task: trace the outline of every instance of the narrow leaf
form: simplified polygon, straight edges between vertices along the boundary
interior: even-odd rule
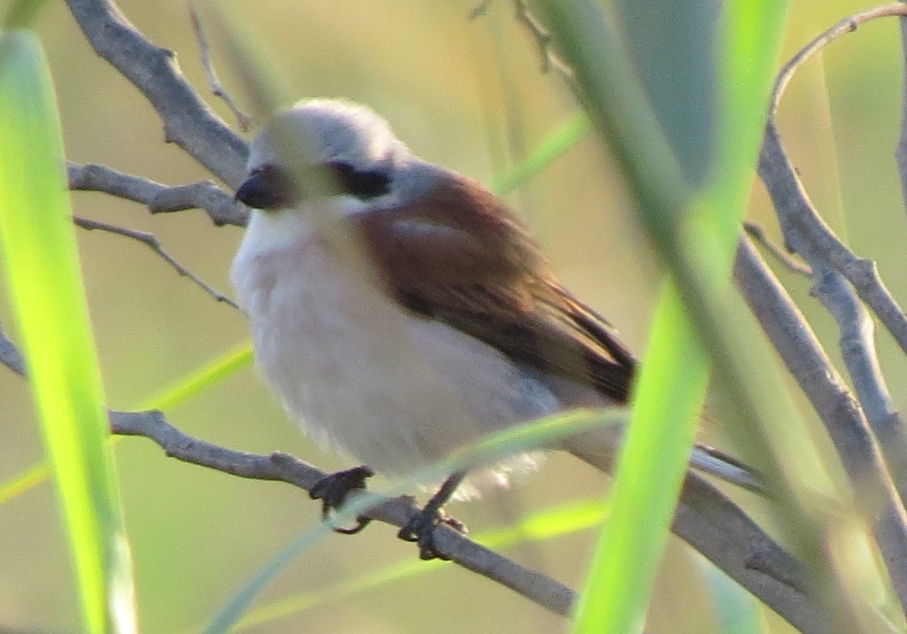
[[[38,41],[31,32],[13,31],[0,37],[0,245],[8,289],[18,325],[29,370],[34,400],[56,481],[75,566],[86,632],[136,632],[131,566],[110,451],[102,387],[83,290],[63,168],[64,156],[55,99],[45,57]]]

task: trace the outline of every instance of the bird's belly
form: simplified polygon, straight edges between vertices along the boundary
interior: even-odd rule
[[[379,471],[394,474],[410,473],[445,457],[452,450],[492,431],[558,410],[557,401],[550,391],[495,349],[445,324],[411,315],[335,261],[320,243],[312,241],[303,248],[236,261],[232,274],[240,302],[250,318],[257,363],[268,383],[278,392],[287,411],[315,438],[326,441]]]

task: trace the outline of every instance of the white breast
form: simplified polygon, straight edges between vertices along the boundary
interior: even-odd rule
[[[267,382],[280,396],[288,413],[308,432],[346,452],[380,472],[405,475],[445,457],[452,450],[491,431],[553,412],[558,408],[557,400],[545,386],[529,377],[503,355],[487,345],[444,324],[410,315],[366,283],[333,256],[330,249],[296,210],[271,213],[255,212],[230,273],[239,303],[250,319],[257,363]],[[505,467],[478,473],[472,478],[506,485]]]

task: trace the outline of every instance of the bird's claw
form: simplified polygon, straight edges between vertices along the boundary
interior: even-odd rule
[[[322,518],[327,522],[331,522],[333,518],[333,512],[341,507],[350,492],[356,490],[364,490],[366,486],[366,480],[375,474],[371,469],[363,465],[329,475],[319,481],[310,489],[309,494],[311,499],[322,501]],[[360,532],[370,523],[371,519],[359,515],[356,519],[356,525],[348,528],[334,526],[333,530],[338,533],[345,534],[354,534]]]
[[[459,532],[464,534],[468,531],[463,523],[447,515],[443,510],[428,505],[423,509],[419,511],[402,527],[398,533],[399,538],[409,542],[418,543],[420,560],[428,560],[438,558],[444,560],[450,559],[438,551],[434,541],[434,534],[437,527],[444,523]]]

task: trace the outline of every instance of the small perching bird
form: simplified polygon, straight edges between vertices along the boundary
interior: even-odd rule
[[[247,179],[235,196],[254,210],[230,273],[238,301],[250,321],[257,365],[289,414],[309,433],[346,452],[380,473],[404,476],[441,460],[455,449],[486,434],[553,413],[583,407],[603,407],[627,402],[637,362],[605,320],[558,284],[537,244],[504,202],[468,178],[417,158],[392,132],[387,122],[368,107],[337,100],[309,100],[279,114],[251,143]],[[424,555],[431,555],[431,535],[439,507],[456,488],[464,498],[490,485],[507,485],[510,470],[532,468],[534,456],[516,456],[506,462],[452,475],[424,512],[401,536],[418,539]],[[565,449],[601,470],[609,471],[619,432],[606,428],[563,439],[555,449]],[[691,465],[747,487],[758,487],[749,471],[706,448],[694,448]],[[304,141],[307,160],[290,166],[286,146],[290,135]],[[359,468],[338,475],[342,487],[357,486],[369,471]],[[327,189],[309,174],[317,167],[334,182]],[[326,493],[325,502],[337,503],[336,494]]]

